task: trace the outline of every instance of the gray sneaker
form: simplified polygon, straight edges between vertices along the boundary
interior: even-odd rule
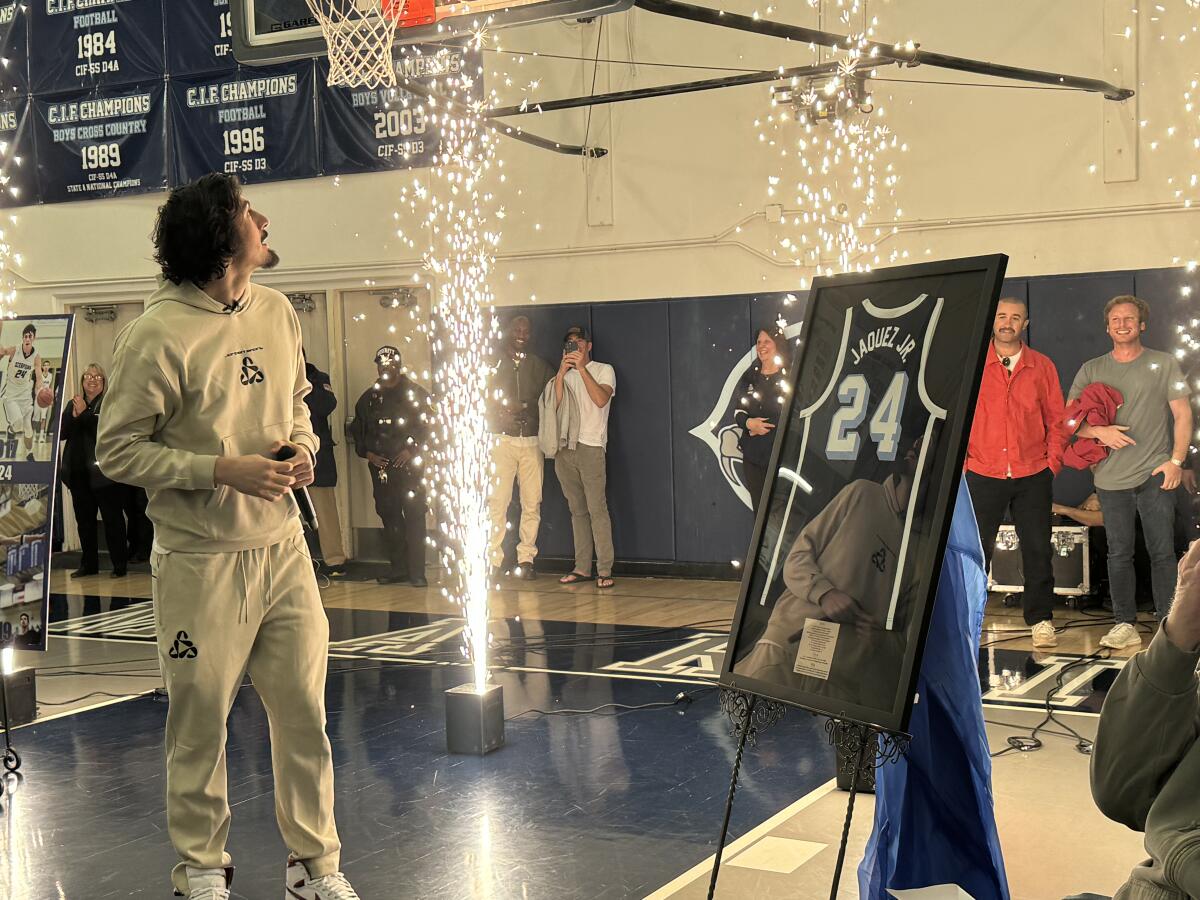
[[[1142,646],[1142,637],[1134,625],[1127,623],[1117,623],[1099,642],[1101,646],[1112,649],[1123,649]]]

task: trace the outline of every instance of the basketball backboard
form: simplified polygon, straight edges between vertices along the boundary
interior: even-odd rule
[[[324,55],[327,49],[319,23],[304,0],[229,0],[234,44],[234,55],[239,62],[248,65],[265,65]],[[396,35],[396,45],[432,42],[467,33],[480,25],[486,17],[492,16],[491,29],[568,18],[586,18],[626,10],[632,6],[633,0],[434,0],[434,23],[398,28]]]

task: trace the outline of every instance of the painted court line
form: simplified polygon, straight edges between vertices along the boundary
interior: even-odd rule
[[[812,804],[836,790],[836,779],[831,779],[726,846],[723,855],[723,861],[731,858]],[[714,853],[701,862],[651,894],[647,895],[643,900],[668,900],[679,891],[701,877],[710,875],[715,857]]]

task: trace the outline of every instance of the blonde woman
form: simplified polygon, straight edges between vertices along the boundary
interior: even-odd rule
[[[103,521],[107,546],[113,567],[112,578],[126,576],[128,547],[124,511],[125,489],[102,474],[96,463],[96,446],[97,428],[107,382],[106,373],[97,363],[87,365],[81,380],[80,393],[75,395],[62,416],[60,438],[65,441],[61,469],[63,482],[70,490],[82,548],[81,566],[71,574],[75,577],[97,574],[99,569],[97,513]]]

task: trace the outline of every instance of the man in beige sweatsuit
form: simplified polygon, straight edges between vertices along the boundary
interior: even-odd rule
[[[154,238],[163,277],[144,314],[117,337],[113,372],[96,442],[98,463],[108,478],[147,488],[155,535],[152,568],[159,659],[170,702],[166,730],[168,831],[182,860],[172,873],[176,892],[202,900],[226,900],[233,869],[225,845],[230,823],[226,778],[226,720],[247,672],[268,712],[278,825],[291,854],[286,871],[286,896],[308,900],[354,900],[357,896],[338,870],[340,844],[335,827],[331,751],[324,729],[328,627],[290,489],[311,482],[317,445],[304,399],[307,391],[298,320],[283,294],[249,283],[252,272],[279,262],[267,243],[267,218],[251,208],[235,178],[214,174],[174,191],[159,212]],[[273,460],[284,446],[296,451],[290,462]]]
[[[1145,847],[1150,858],[1135,867],[1128,881],[1117,892],[1114,900],[1192,900],[1200,895],[1200,696],[1197,668],[1200,663],[1200,541],[1193,543],[1180,564],[1173,606],[1147,649],[1131,658],[1110,690],[1103,707],[1092,759],[1091,773],[1093,797],[1104,815],[1145,834]]]

